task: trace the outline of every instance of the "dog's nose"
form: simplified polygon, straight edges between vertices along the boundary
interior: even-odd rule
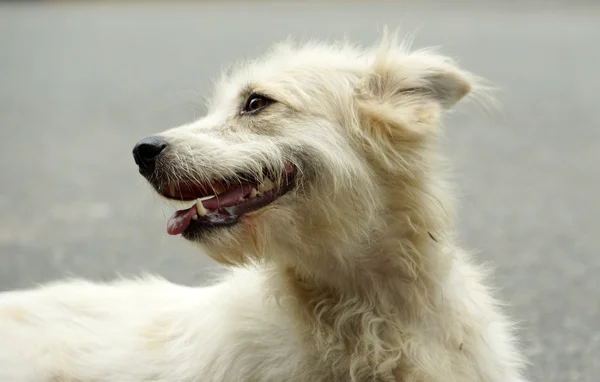
[[[153,172],[155,167],[157,157],[167,146],[165,139],[159,136],[151,136],[141,140],[134,146],[133,153],[134,159],[140,170],[144,174],[149,174]]]

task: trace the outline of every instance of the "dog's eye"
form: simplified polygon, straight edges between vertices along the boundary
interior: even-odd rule
[[[267,97],[261,95],[255,94],[251,94],[248,98],[244,107],[241,114],[252,114],[257,112],[265,108],[274,102],[273,100]]]

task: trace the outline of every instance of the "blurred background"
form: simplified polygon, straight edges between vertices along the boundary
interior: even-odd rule
[[[137,172],[130,151],[139,138],[189,121],[203,114],[203,99],[222,66],[263,52],[270,44],[285,37],[334,39],[344,37],[368,45],[376,40],[384,25],[409,33],[417,31],[414,47],[437,46],[460,61],[461,65],[499,85],[502,111],[486,114],[464,104],[446,121],[446,150],[455,168],[455,177],[462,195],[458,222],[464,246],[478,251],[478,259],[496,268],[494,283],[522,328],[520,335],[532,364],[528,374],[533,381],[598,381],[600,370],[600,199],[600,112],[600,1],[415,1],[386,2],[363,1],[349,2],[149,2],[135,1],[51,2],[0,2],[0,290],[28,287],[70,274],[100,280],[152,271],[178,283],[199,284],[216,266],[196,248],[166,234],[166,219],[173,212],[158,202]]]

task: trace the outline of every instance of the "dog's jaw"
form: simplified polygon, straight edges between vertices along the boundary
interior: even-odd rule
[[[167,183],[162,186],[155,188],[166,201],[175,206],[176,211],[169,220],[167,226],[167,232],[172,235],[182,234],[185,239],[199,241],[209,235],[218,234],[220,228],[226,229],[236,224],[246,215],[257,211],[272,204],[296,187],[296,166],[291,163],[285,163],[279,177],[274,180],[267,176],[251,181],[253,176],[247,175],[225,182],[215,180],[201,183],[191,180],[181,180]]]

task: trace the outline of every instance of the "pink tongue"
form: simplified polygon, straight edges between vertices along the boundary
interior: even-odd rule
[[[172,217],[168,220],[167,229],[168,234],[173,235],[177,235],[183,233],[187,229],[190,224],[192,218],[197,212],[195,204],[194,206],[187,210],[176,211]]]

